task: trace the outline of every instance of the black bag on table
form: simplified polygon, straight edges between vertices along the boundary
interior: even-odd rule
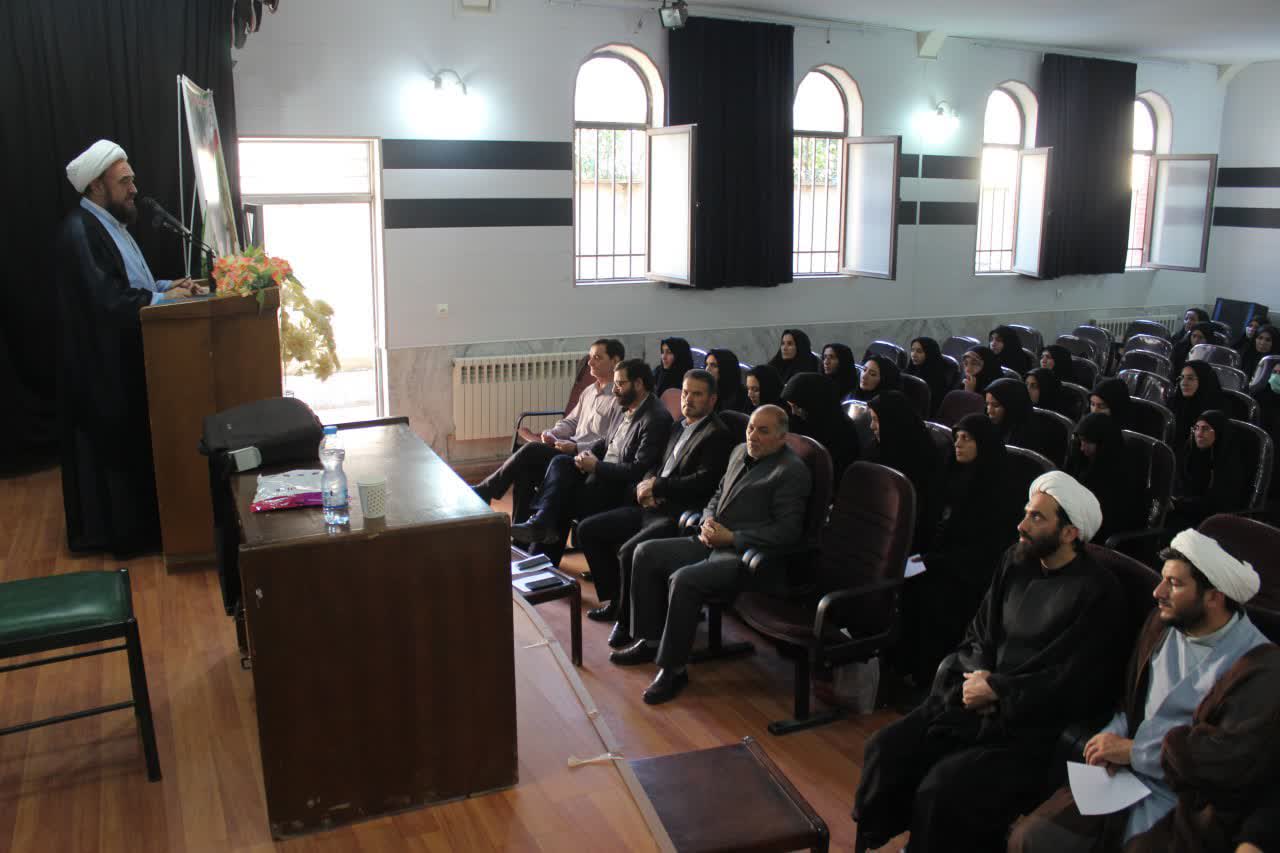
[[[240,579],[238,569],[239,530],[229,480],[233,474],[263,466],[290,464],[319,467],[319,445],[323,437],[323,425],[307,404],[291,396],[262,400],[242,405],[205,417],[199,451],[208,458],[218,568],[226,613],[235,616],[240,602]]]

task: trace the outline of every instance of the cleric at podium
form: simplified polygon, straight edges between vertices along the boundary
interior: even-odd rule
[[[153,550],[159,545],[159,525],[151,447],[139,311],[146,306],[170,299],[181,299],[203,290],[189,280],[155,280],[139,247],[126,228],[137,219],[135,177],[122,147],[101,139],[67,165],[67,177],[82,198],[62,223],[56,243],[57,333],[58,382],[63,493],[69,547],[73,551],[107,551],[123,556]]]

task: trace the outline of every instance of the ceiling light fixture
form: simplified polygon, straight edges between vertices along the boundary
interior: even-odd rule
[[[445,95],[467,95],[467,87],[460,75],[454,69],[446,68],[434,73],[431,78],[436,92]]]

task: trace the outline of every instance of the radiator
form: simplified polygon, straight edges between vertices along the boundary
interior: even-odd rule
[[[457,441],[512,436],[516,418],[524,411],[539,410],[563,411],[573,385],[582,356],[580,352],[458,358],[453,360],[453,408],[454,436]],[[536,429],[544,424],[535,422],[527,425]]]
[[[1161,323],[1172,332],[1182,326],[1183,314],[1167,314],[1165,315],[1147,315],[1122,318],[1109,318],[1097,321],[1094,325],[1109,331],[1116,342],[1122,344],[1124,340],[1124,334],[1130,322],[1137,320],[1151,320]]]

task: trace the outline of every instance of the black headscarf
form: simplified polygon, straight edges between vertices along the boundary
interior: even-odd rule
[[[933,514],[932,506],[936,491],[935,485],[941,472],[937,464],[937,454],[927,427],[910,400],[901,391],[886,391],[870,399],[868,406],[875,413],[879,422],[878,457],[877,462],[900,472],[912,483],[916,493],[917,503],[913,553],[924,545],[923,537],[928,534]]]
[[[972,468],[976,474],[980,475],[979,482],[985,484],[982,488],[991,488],[998,480],[988,479],[1000,475],[1003,471],[1007,454],[997,426],[984,414],[977,413],[964,416],[954,425],[953,432],[966,431],[977,443],[977,459],[968,465],[954,464],[960,467]]]
[[[711,349],[707,351],[707,358],[714,357],[717,362],[719,374],[717,381],[717,411],[745,411],[751,407],[746,399],[742,384],[741,368],[738,358],[732,351],[725,349]]]
[[[1248,328],[1250,323],[1257,321],[1258,325],[1254,332],[1256,337],[1256,330],[1268,325],[1272,325],[1268,316],[1264,314],[1259,314],[1251,317],[1244,327],[1235,341],[1231,342],[1230,346],[1238,351],[1243,357],[1253,346],[1254,337],[1248,334]]]
[[[863,382],[866,378],[865,365],[874,362],[877,366],[880,378],[875,388],[865,389],[860,386],[854,391],[853,396],[857,399],[866,401],[885,391],[902,391],[901,371],[895,361],[880,355],[872,355],[864,361]]]
[[[982,367],[976,378],[974,391],[980,394],[985,393],[986,387],[996,380],[1002,378],[1001,366],[997,357],[991,349],[984,345],[978,345],[969,348],[965,355],[972,353],[982,361]]]
[[[842,400],[852,395],[857,387],[858,383],[858,375],[855,369],[855,359],[852,351],[847,345],[836,343],[829,343],[823,347],[824,355],[826,349],[831,349],[838,360],[838,365],[834,373],[827,374],[831,380],[838,400]]]
[[[1032,406],[1029,393],[1021,381],[1010,378],[1001,378],[991,383],[984,392],[995,398],[1004,408],[1003,420],[996,426],[1002,440],[1007,443],[1026,447],[1026,443],[1020,443],[1019,438],[1025,433],[1031,417]]]
[[[809,335],[798,329],[784,329],[782,336],[791,335],[796,343],[796,356],[789,361],[783,359],[780,347],[773,357],[769,362],[779,373],[785,384],[793,375],[802,372],[821,373],[821,366],[817,357],[813,355]]]
[[[1175,344],[1189,337],[1190,332],[1199,325],[1207,323],[1211,318],[1206,310],[1199,308],[1191,308],[1187,309],[1196,315],[1196,321],[1189,329],[1185,324],[1185,318],[1183,324],[1172,337],[1171,340]]]
[[[824,446],[832,457],[834,479],[832,488],[837,488],[842,474],[860,456],[860,444],[854,423],[845,413],[835,396],[833,385],[828,377],[812,372],[802,372],[794,375],[786,383],[782,391],[781,400],[793,407],[790,430],[814,439]]]
[[[1053,362],[1051,369],[1061,382],[1078,383],[1071,353],[1061,346],[1055,344],[1043,347],[1041,351],[1041,358],[1047,351]]]
[[[1175,386],[1174,393],[1169,406],[1175,417],[1175,447],[1188,439],[1191,428],[1201,413],[1207,410],[1221,408],[1223,404],[1220,382],[1216,373],[1206,361],[1190,361],[1183,365],[1195,371],[1199,380],[1196,392],[1192,397],[1183,396],[1180,380]]]
[[[1217,328],[1206,322],[1201,322],[1193,326],[1182,339],[1176,342],[1171,353],[1172,368],[1175,375],[1180,372],[1188,359],[1190,351],[1195,345],[1192,340],[1191,333],[1199,331],[1204,339],[1203,344],[1216,344]]]
[[[1251,382],[1255,371],[1258,364],[1265,355],[1280,355],[1280,332],[1276,326],[1268,324],[1259,327],[1253,338],[1249,340],[1249,346],[1243,350],[1241,368]],[[1257,349],[1258,335],[1268,334],[1272,341],[1270,350],[1264,354]]]
[[[752,410],[764,405],[776,405],[780,403],[783,383],[777,370],[769,364],[755,366],[747,372],[747,376],[756,377],[760,387],[760,401],[759,406],[751,406]],[[750,405],[749,397],[746,402]]]
[[[660,343],[660,347],[664,345],[673,352],[674,360],[671,369],[665,368],[660,360],[654,371],[654,393],[660,396],[665,390],[673,388],[677,389],[681,388],[685,372],[693,368],[693,360],[690,345],[686,339],[679,337],[664,338]]]
[[[1031,360],[1023,349],[1021,338],[1017,331],[1006,325],[999,325],[989,333],[989,339],[998,338],[1003,344],[1002,350],[997,356],[1000,364],[1024,375],[1033,367]]]
[[[1035,368],[1026,376],[1027,380],[1032,377],[1036,379],[1039,391],[1039,399],[1032,404],[1036,407],[1057,412],[1068,417],[1073,417],[1073,408],[1072,400],[1068,398],[1056,373],[1048,368]]]
[[[1127,386],[1122,379],[1114,378],[1108,378],[1098,383],[1090,393],[1099,397],[1107,404],[1113,418],[1120,429],[1128,429],[1132,427],[1132,411],[1131,396]]]
[[[1174,517],[1179,525],[1194,526],[1210,514],[1241,509],[1244,473],[1239,449],[1234,445],[1228,426],[1228,416],[1221,410],[1209,409],[1202,412],[1193,422],[1204,421],[1215,430],[1215,444],[1205,451],[1197,447],[1193,436],[1188,433],[1180,450]]]
[[[1126,457],[1121,425],[1108,413],[1089,413],[1082,418],[1074,433],[1064,470],[1092,492],[1102,507],[1103,525],[1092,539],[1096,542],[1102,543],[1113,533],[1146,527],[1146,509],[1140,497],[1141,479],[1130,476],[1134,467]],[[1081,438],[1097,446],[1091,459],[1084,455],[1080,447]]]
[[[925,381],[930,390],[931,408],[930,417],[935,414],[944,395],[951,389],[948,385],[948,364],[942,354],[940,346],[935,339],[928,337],[920,337],[912,340],[911,344],[919,343],[923,349],[925,357],[922,364],[916,365],[913,360],[908,362],[906,372]]]

